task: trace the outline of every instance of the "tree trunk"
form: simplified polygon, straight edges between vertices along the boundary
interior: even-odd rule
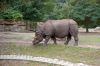
[[[89,31],[89,22],[90,22],[89,18],[86,18],[84,24],[85,22],[86,32],[87,34]]]
[[[86,27],[86,33],[90,32],[89,31],[89,29],[87,25]]]
[[[3,24],[3,30],[5,33],[5,24]]]
[[[26,31],[28,28],[28,22],[25,21],[26,27]]]

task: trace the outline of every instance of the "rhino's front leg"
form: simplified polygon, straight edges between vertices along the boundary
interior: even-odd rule
[[[56,38],[54,37],[50,38],[53,40],[55,45],[57,45]]]
[[[44,43],[46,46],[50,38],[50,36],[46,36],[45,39]]]

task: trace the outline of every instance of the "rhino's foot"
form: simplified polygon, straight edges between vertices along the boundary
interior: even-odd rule
[[[78,42],[79,41],[75,40],[74,46],[78,46]]]

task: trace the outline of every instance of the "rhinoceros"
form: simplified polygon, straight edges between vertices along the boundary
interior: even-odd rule
[[[50,38],[54,41],[54,44],[58,44],[56,42],[56,38],[63,38],[67,37],[67,38],[64,44],[67,45],[71,39],[72,35],[74,37],[75,43],[74,45],[77,46],[78,44],[78,24],[72,19],[64,19],[60,20],[49,20],[44,23],[37,24],[36,30],[35,33],[35,37],[33,41],[32,40],[33,44],[33,45],[37,44],[43,40],[44,39],[45,39],[44,44],[48,45],[47,44]]]

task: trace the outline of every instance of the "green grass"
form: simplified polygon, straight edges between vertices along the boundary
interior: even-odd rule
[[[50,45],[50,43],[47,47],[40,44],[41,45],[33,46],[22,46],[10,44],[3,46],[0,47],[1,49],[2,47],[1,51],[3,52],[0,52],[2,54],[18,54],[16,55],[21,54],[36,56],[40,56],[52,58],[56,58],[66,60],[67,61],[76,62],[80,63],[79,62],[93,65],[97,66],[100,65],[100,49],[85,48],[76,47],[68,46],[65,47],[62,43],[62,45]]]

